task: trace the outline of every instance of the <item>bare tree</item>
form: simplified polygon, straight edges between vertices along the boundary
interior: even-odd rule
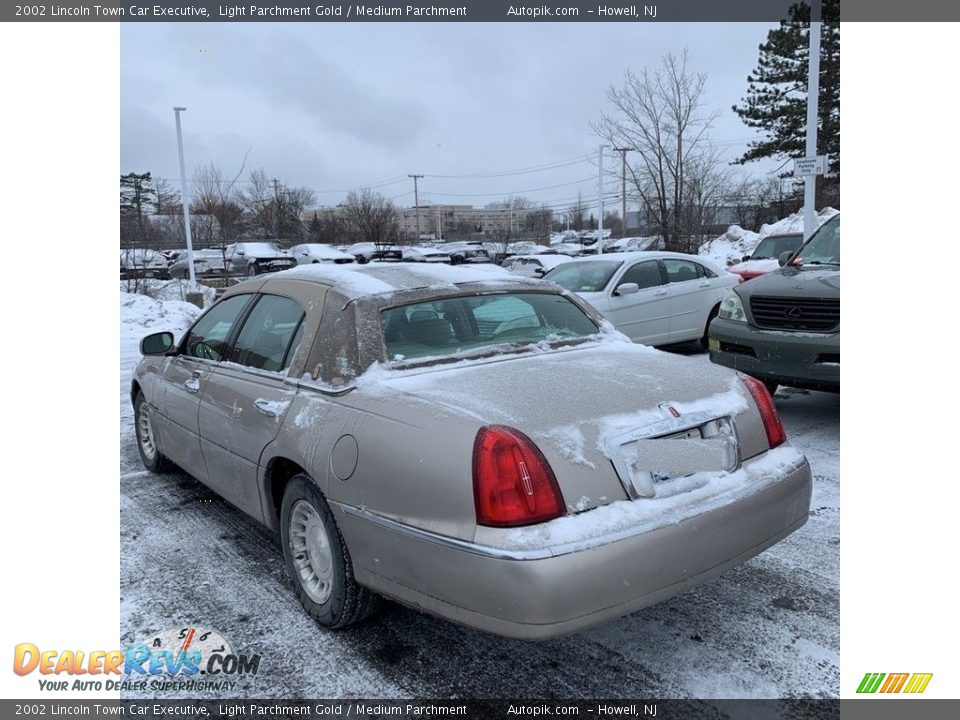
[[[373,243],[379,251],[396,242],[399,236],[399,218],[397,210],[393,203],[384,196],[367,188],[362,188],[348,193],[342,207],[344,220],[348,229],[363,241]]]
[[[261,236],[294,243],[299,242],[307,233],[300,216],[307,207],[316,203],[316,194],[306,187],[289,187],[282,185],[277,178],[270,178],[263,169],[257,169],[249,174],[246,188],[239,195],[240,201],[253,227]]]
[[[587,207],[582,198],[582,194],[578,192],[577,200],[574,204],[570,206],[569,212],[570,216],[570,223],[575,231],[579,232],[583,230],[585,226],[585,220],[587,211]]]
[[[603,114],[594,128],[597,134],[616,147],[628,147],[635,151],[636,161],[628,166],[634,192],[641,207],[669,249],[687,249],[692,228],[686,227],[685,221],[696,215],[689,208],[691,189],[703,185],[704,177],[692,184],[690,173],[701,173],[710,163],[704,161],[709,155],[708,132],[719,112],[704,112],[703,97],[707,74],[691,71],[688,56],[686,49],[679,57],[669,53],[663,57],[660,66],[654,69],[645,68],[640,75],[627,69],[622,87],[611,86],[606,93],[613,110]]]
[[[199,166],[194,173],[192,206],[196,212],[215,218],[217,225],[216,240],[221,246],[234,242],[241,236],[244,225],[244,211],[237,185],[243,172],[246,160],[245,156],[236,174],[231,178],[224,177],[221,169],[212,163]]]

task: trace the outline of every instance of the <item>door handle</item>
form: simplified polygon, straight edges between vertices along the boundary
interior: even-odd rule
[[[658,291],[654,293],[654,296],[657,297],[665,296],[669,293],[665,290],[661,290],[663,291]]]
[[[199,381],[196,376],[188,379],[183,383],[184,388],[191,393],[197,393],[200,389],[200,385]]]
[[[265,399],[259,398],[254,401],[254,408],[260,413],[268,417],[277,417],[279,414],[276,404]]]
[[[710,282],[706,281],[708,282],[703,282],[699,284],[699,287],[703,288],[707,288],[711,287],[711,286]]]

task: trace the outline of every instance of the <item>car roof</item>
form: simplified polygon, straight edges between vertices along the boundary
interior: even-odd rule
[[[452,290],[461,285],[481,286],[490,290],[516,290],[520,286],[543,288],[542,283],[512,275],[499,267],[491,265],[489,269],[479,269],[475,266],[464,268],[460,266],[441,266],[410,263],[371,263],[362,265],[336,265],[310,264],[271,274],[267,280],[267,284],[274,280],[295,280],[320,284],[331,287],[346,299],[350,300],[429,288]],[[240,283],[230,291],[242,289],[248,283]]]

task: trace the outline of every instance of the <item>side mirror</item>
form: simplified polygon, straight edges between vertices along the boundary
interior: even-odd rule
[[[634,294],[639,291],[639,287],[637,283],[624,283],[619,285],[614,292],[614,295],[619,296]]]
[[[164,355],[172,349],[174,344],[174,337],[172,333],[168,331],[158,333],[154,333],[143,338],[140,343],[140,353],[145,356],[160,355]]]
[[[241,250],[237,250],[236,253],[236,255],[241,256],[241,257],[245,255],[245,251]]]
[[[542,267],[538,267],[533,269],[533,274],[538,277],[542,278],[546,273],[548,271],[544,268]]]
[[[746,255],[742,257],[741,262],[745,262],[750,260],[751,259],[751,255]]]
[[[793,254],[793,251],[785,251],[778,256],[778,262],[781,267],[786,266]]]

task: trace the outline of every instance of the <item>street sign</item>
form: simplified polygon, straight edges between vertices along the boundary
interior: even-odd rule
[[[795,159],[794,164],[794,174],[798,176],[819,175],[824,175],[826,164],[826,156],[815,156]]]

